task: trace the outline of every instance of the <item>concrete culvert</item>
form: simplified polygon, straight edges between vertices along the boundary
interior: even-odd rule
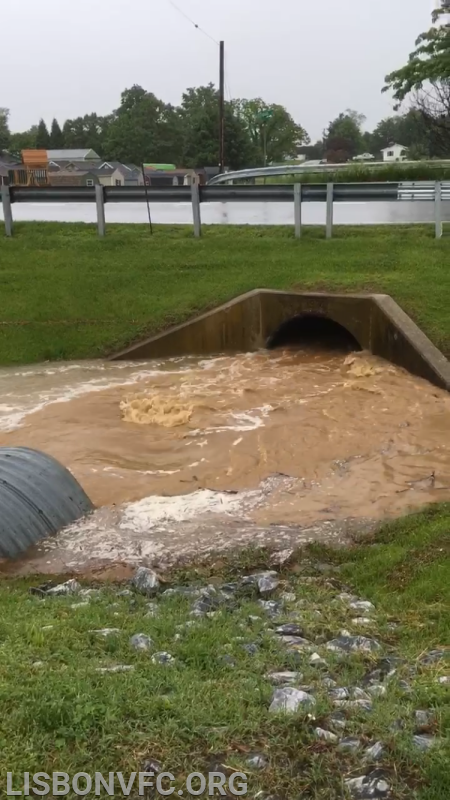
[[[81,487],[69,471],[53,458],[39,451],[23,447],[0,448],[0,558],[14,558],[42,539],[60,530],[93,510],[93,505]]]
[[[341,352],[361,351],[361,347],[353,335],[341,325],[328,317],[311,314],[302,314],[285,320],[269,338],[266,345],[268,349],[295,347],[311,349],[330,350]]]

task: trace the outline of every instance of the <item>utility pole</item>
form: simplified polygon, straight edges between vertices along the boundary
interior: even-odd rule
[[[224,113],[225,91],[225,66],[224,45],[224,41],[220,40],[220,67],[219,90],[219,169],[220,173],[224,173],[225,169],[224,136]]]

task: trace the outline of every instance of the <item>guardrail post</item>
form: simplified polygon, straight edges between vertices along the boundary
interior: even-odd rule
[[[326,239],[332,238],[333,230],[333,204],[334,186],[332,183],[328,183],[327,186],[326,213]]]
[[[104,237],[106,230],[105,210],[104,199],[104,186],[98,183],[95,187],[95,195],[97,214],[97,223],[98,233],[99,237]]]
[[[13,221],[11,201],[10,189],[8,185],[2,185],[1,190],[2,203],[4,220],[5,230],[6,236],[11,237],[13,234]]]
[[[298,182],[294,184],[294,209],[295,231],[295,238],[301,238],[302,212],[302,184]]]
[[[435,238],[441,238],[443,234],[442,213],[442,185],[438,180],[435,184]]]
[[[198,239],[201,235],[201,221],[200,202],[200,198],[199,185],[196,183],[191,183],[191,193],[192,207],[194,230],[194,236]]]

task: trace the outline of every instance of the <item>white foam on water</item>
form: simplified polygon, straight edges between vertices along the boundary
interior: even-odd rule
[[[264,501],[264,492],[260,489],[240,492],[236,494],[209,490],[199,490],[189,494],[172,496],[149,496],[139,501],[115,507],[101,507],[86,517],[68,526],[53,537],[49,537],[40,543],[42,550],[49,553],[60,550],[71,558],[66,563],[68,567],[75,567],[84,560],[113,562],[124,560],[128,563],[142,563],[143,559],[163,556],[167,551],[167,541],[160,539],[161,533],[170,534],[171,541],[176,542],[177,532],[183,533],[183,523],[191,524],[210,519],[212,513],[218,521],[238,514],[240,520],[245,519],[245,512]]]
[[[139,501],[125,506],[120,524],[121,530],[130,530],[144,532],[161,525],[192,520],[206,514],[219,514],[232,515],[241,511],[244,503],[260,495],[260,492],[242,492],[238,494],[219,492],[203,489],[186,495],[168,496],[150,496]]]
[[[180,372],[188,373],[199,367],[206,370],[210,369],[218,359],[214,358],[200,363],[194,360],[174,358],[162,361],[142,362],[102,362],[79,364],[63,364],[56,366],[39,366],[34,369],[0,371],[0,393],[3,397],[14,396],[15,404],[0,404],[0,430],[11,431],[21,426],[28,415],[41,411],[47,406],[56,403],[66,403],[90,393],[103,391],[119,386],[130,386],[150,378],[171,375],[179,376]],[[43,379],[65,374],[70,373],[70,382],[48,388],[39,388],[39,377],[41,386],[45,386]],[[1,391],[3,381],[7,387],[12,378],[25,379],[20,391],[6,393]],[[82,380],[86,373],[103,373],[98,377]],[[169,363],[176,365],[175,369],[162,368]],[[123,376],[123,370],[133,370],[130,376]],[[32,387],[28,384],[27,379],[34,379]],[[77,381],[76,371],[82,373]]]
[[[235,420],[235,424],[221,425],[214,426],[209,428],[197,429],[191,431],[186,435],[189,437],[203,436],[207,434],[213,434],[231,431],[238,432],[252,431],[264,426],[264,419],[275,409],[270,405],[266,405],[244,412],[233,412],[228,415],[231,419]]]

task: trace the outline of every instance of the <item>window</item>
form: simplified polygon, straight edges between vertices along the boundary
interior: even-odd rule
[[[392,157],[394,156],[394,152],[395,151],[391,150],[389,151],[388,151],[387,155],[389,156],[387,157]]]
[[[93,179],[87,179],[86,182],[86,186],[91,187],[95,186],[94,185],[94,183]]]
[[[115,185],[117,186],[121,186],[122,184],[120,179],[116,179],[115,181]]]
[[[404,149],[403,148],[400,152],[400,156],[405,156],[406,154],[406,150]]]

